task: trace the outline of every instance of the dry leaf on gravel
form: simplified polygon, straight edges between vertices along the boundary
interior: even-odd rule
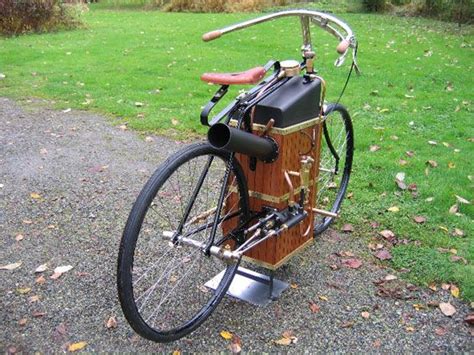
[[[340,324],[340,327],[343,328],[350,328],[354,325],[354,321],[346,321],[348,322],[344,322]]]
[[[51,275],[50,279],[58,279],[63,274],[73,269],[73,266],[71,265],[65,265],[63,266],[55,267],[53,275]]]
[[[319,306],[315,303],[312,301],[309,302],[309,307],[312,313],[316,313],[320,311],[320,306]]]
[[[20,241],[24,239],[24,236],[22,234],[18,234],[15,236],[15,240],[18,241]]]
[[[73,352],[84,349],[87,345],[87,342],[83,341],[79,342],[77,342],[69,345],[68,347],[68,351]]]
[[[324,296],[325,295],[322,295],[318,296],[319,299],[323,301],[328,301],[328,297]]]
[[[26,325],[28,320],[26,319],[28,318],[23,318],[18,321],[18,325],[23,326],[25,326]]]
[[[47,263],[45,263],[40,265],[35,269],[36,270],[33,272],[37,273],[41,273],[48,269]]]
[[[390,260],[392,257],[390,253],[390,252],[385,249],[381,249],[383,250],[380,250],[374,254],[379,260]]]
[[[41,197],[41,195],[35,192],[31,193],[30,192],[30,197],[34,199],[40,199]]]
[[[361,312],[361,317],[365,319],[371,318],[370,317],[370,313],[366,311],[362,311],[364,312]]]
[[[439,304],[439,307],[441,311],[445,316],[449,316],[449,317],[455,314],[456,312],[456,310],[454,306],[449,303],[445,303],[443,302]]]
[[[293,343],[296,343],[297,341],[297,337],[293,335],[293,332],[291,331],[286,331],[282,334],[282,338],[279,339],[274,341],[277,345],[287,346]]]
[[[359,259],[353,258],[349,258],[351,259],[346,259],[342,261],[342,264],[347,267],[350,268],[354,269],[358,269],[362,264],[362,263]]]
[[[474,326],[474,313],[470,313],[465,316],[464,321],[465,322],[468,324],[472,326]]]
[[[435,329],[435,334],[439,336],[443,336],[443,335],[447,334],[447,329],[442,327],[439,327]]]
[[[455,298],[459,298],[460,291],[458,287],[454,285],[451,285],[450,290],[451,293]]]
[[[10,271],[16,269],[22,265],[22,264],[21,260],[20,262],[13,263],[1,266],[0,265],[0,270],[8,270]]]
[[[397,276],[393,275],[388,275],[383,279],[386,281],[390,281],[397,280]]]
[[[228,340],[232,339],[233,334],[227,331],[224,330],[220,332],[220,336],[226,340]]]
[[[117,328],[118,324],[117,320],[115,316],[110,316],[112,317],[109,317],[106,323],[106,327],[109,329],[113,329]]]

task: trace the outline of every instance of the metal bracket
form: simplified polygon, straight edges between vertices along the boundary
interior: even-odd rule
[[[281,296],[282,292],[286,290],[289,286],[289,284],[274,278],[273,270],[269,276],[241,267],[239,267],[233,280],[227,292],[227,295],[251,304],[258,306],[266,306]],[[205,286],[215,290],[218,286],[224,274],[225,269],[206,283]]]

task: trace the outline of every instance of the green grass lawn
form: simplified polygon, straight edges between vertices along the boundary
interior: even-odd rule
[[[473,205],[461,204],[458,215],[449,213],[450,207],[456,203],[456,194],[473,202],[473,140],[474,136],[472,74],[474,61],[472,27],[458,28],[454,25],[422,19],[411,19],[362,14],[341,14],[355,30],[360,42],[360,64],[363,75],[352,80],[342,101],[353,115],[356,133],[356,148],[353,174],[349,190],[354,196],[346,202],[342,222],[356,225],[356,234],[370,241],[383,229],[391,229],[400,240],[409,241],[392,248],[392,267],[410,269],[403,275],[419,284],[450,282],[458,285],[464,298],[474,301],[474,252]],[[74,31],[0,39],[0,72],[6,76],[0,83],[0,95],[18,98],[43,97],[54,100],[59,108],[80,108],[110,114],[113,121],[140,131],[162,133],[177,139],[205,133],[205,129],[199,125],[199,112],[216,88],[201,82],[198,77],[205,71],[238,71],[266,63],[268,59],[298,59],[300,43],[299,25],[296,19],[285,19],[231,34],[211,43],[204,43],[199,39],[202,33],[255,15],[245,14],[177,14],[131,10],[113,11],[93,7],[85,17],[86,28]],[[316,28],[313,33],[318,59],[319,72],[328,81],[328,101],[335,100],[343,86],[348,67],[334,69],[336,41]],[[406,184],[416,184],[416,193],[399,190],[395,183],[395,174],[404,171]],[[413,216],[426,216],[425,224],[414,223]],[[453,236],[455,228],[462,230],[465,236]],[[427,160],[436,160],[437,167],[428,167]],[[376,144],[381,148],[373,153],[368,149]],[[399,212],[388,212],[391,206],[398,206]],[[460,256],[460,260],[452,261],[452,256]]]

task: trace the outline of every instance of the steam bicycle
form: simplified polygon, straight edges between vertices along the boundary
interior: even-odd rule
[[[201,112],[201,123],[209,127],[207,141],[191,144],[171,156],[159,167],[146,184],[133,205],[120,244],[117,281],[119,298],[125,317],[135,331],[144,337],[157,342],[174,341],[192,332],[206,320],[219,304],[240,269],[239,264],[244,260],[274,271],[308,245],[338,217],[348,184],[352,165],[354,142],[353,128],[348,111],[339,103],[325,104],[326,85],[315,69],[315,55],[311,42],[310,25],[314,24],[338,38],[336,66],[341,66],[348,55],[352,54],[352,63],[348,78],[353,69],[357,70],[357,43],[353,32],[347,24],[330,14],[306,10],[290,10],[270,14],[204,34],[203,41],[210,41],[231,32],[274,19],[291,16],[299,17],[302,28],[302,61],[288,60],[276,61],[239,73],[207,73],[202,75],[201,80],[221,86]],[[227,92],[230,85],[255,85],[230,102],[226,108],[210,118],[211,111]],[[220,275],[213,288],[205,283],[216,275]]]

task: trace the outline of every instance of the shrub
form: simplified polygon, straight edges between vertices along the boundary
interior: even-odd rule
[[[364,7],[367,11],[374,12],[380,12],[384,10],[386,6],[386,1],[384,0],[363,0],[362,2]]]
[[[285,5],[290,1],[282,0],[194,0],[196,1],[188,0],[171,0],[164,6],[164,10],[168,11],[185,12],[245,12],[260,11],[265,8],[277,5],[280,6]]]
[[[60,0],[0,0],[0,33],[7,35],[16,35],[28,32],[40,32],[53,30],[59,28],[72,28],[80,25],[79,17],[79,13],[84,11],[74,5],[66,5]],[[83,9],[83,5],[78,5]]]

